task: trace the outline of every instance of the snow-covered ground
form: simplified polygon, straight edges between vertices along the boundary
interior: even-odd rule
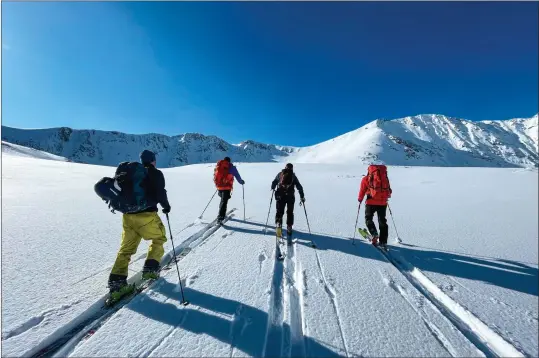
[[[7,142],[3,141],[1,142],[2,148],[2,153],[4,153],[16,156],[33,158],[63,161],[68,161],[68,159],[63,157],[59,156],[46,152],[27,147]]]
[[[207,231],[203,228],[217,215],[217,196],[201,219],[197,219],[215,190],[212,181],[213,164],[202,164],[164,170],[172,210],[170,216],[174,242],[179,250],[189,244],[191,250],[178,262],[188,306],[182,306],[176,267],[164,272],[162,278],[89,333],[68,342],[57,354],[76,356],[487,356],[538,356],[538,169],[389,167],[389,173],[394,193],[390,203],[402,245],[393,241],[397,235],[389,215],[391,253],[387,256],[357,237],[355,246],[351,242],[357,210],[357,191],[365,166],[355,165],[297,164],[294,168],[306,192],[306,205],[312,236],[308,230],[303,208],[296,204],[296,245],[285,249],[285,261],[276,261],[274,231],[271,225],[275,211],[273,201],[267,234],[263,233],[270,202],[270,182],[283,164],[237,164],[245,183],[245,221],[241,187],[237,184],[228,209],[238,208],[224,227]],[[93,184],[103,176],[112,176],[114,168],[32,158],[13,151],[2,151],[2,356],[32,356],[73,330],[96,312],[106,292],[106,281],[120,243],[121,215],[113,215],[93,191]],[[130,276],[140,271],[148,244],[142,243],[133,259]],[[363,207],[358,222],[364,228]],[[170,239],[166,244],[166,252],[173,250]],[[309,247],[311,238],[318,248]]]

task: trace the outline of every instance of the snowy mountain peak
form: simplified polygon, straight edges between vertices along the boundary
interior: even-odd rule
[[[138,160],[139,153],[144,149],[150,149],[157,153],[158,166],[169,167],[200,163],[214,162],[228,155],[236,162],[260,162],[285,161],[311,163],[366,163],[378,159],[390,165],[451,166],[510,167],[537,167],[539,162],[538,145],[538,115],[528,118],[518,118],[502,121],[487,121],[475,122],[438,114],[421,114],[397,119],[377,119],[360,128],[316,145],[302,148],[267,144],[249,140],[233,145],[218,137],[192,133],[170,136],[155,134],[138,135],[94,130],[76,130],[65,127],[58,128],[26,130],[2,126],[2,140],[54,154],[76,162],[115,166],[122,160]]]

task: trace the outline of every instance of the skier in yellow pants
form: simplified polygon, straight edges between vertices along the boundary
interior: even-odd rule
[[[163,213],[168,214],[171,208],[167,196],[165,188],[165,180],[162,172],[155,168],[156,162],[155,154],[145,149],[141,154],[141,162],[147,170],[147,180],[145,187],[151,205],[136,213],[123,214],[123,229],[121,245],[109,277],[109,285],[111,296],[117,299],[133,288],[127,286],[128,266],[132,255],[135,254],[142,239],[152,241],[150,245],[143,269],[143,279],[159,277],[160,261],[164,254],[164,244],[166,240],[166,230],[158,214],[157,204],[161,204]]]
[[[159,262],[165,252],[163,246],[166,241],[166,233],[165,228],[160,218],[156,212],[143,212],[136,214],[125,214],[123,217],[123,229],[121,245],[114,265],[111,272],[112,274],[127,277],[128,273],[128,266],[132,255],[135,254],[142,238],[146,240],[151,240],[152,242],[149,248],[147,256],[147,261],[155,261]]]

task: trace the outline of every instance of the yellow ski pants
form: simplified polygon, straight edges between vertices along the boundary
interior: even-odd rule
[[[121,245],[115,262],[111,272],[111,274],[126,276],[128,275],[128,266],[132,255],[135,254],[142,239],[148,240],[152,241],[147,254],[147,260],[155,259],[159,262],[164,254],[164,248],[163,246],[166,241],[166,230],[157,212],[144,212],[135,214],[124,214],[122,219],[123,223],[123,229]]]

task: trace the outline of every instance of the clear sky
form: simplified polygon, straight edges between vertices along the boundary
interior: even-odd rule
[[[247,139],[286,145],[311,145],[355,129],[377,118],[395,118],[424,113],[437,113],[474,120],[530,117],[538,112],[538,2],[292,2],[240,2],[236,3],[186,2],[22,2],[8,3],[2,2],[2,125],[26,128],[38,128],[67,126],[84,129],[116,130],[131,133],[160,133],[170,135],[191,132],[217,135],[233,143]]]

